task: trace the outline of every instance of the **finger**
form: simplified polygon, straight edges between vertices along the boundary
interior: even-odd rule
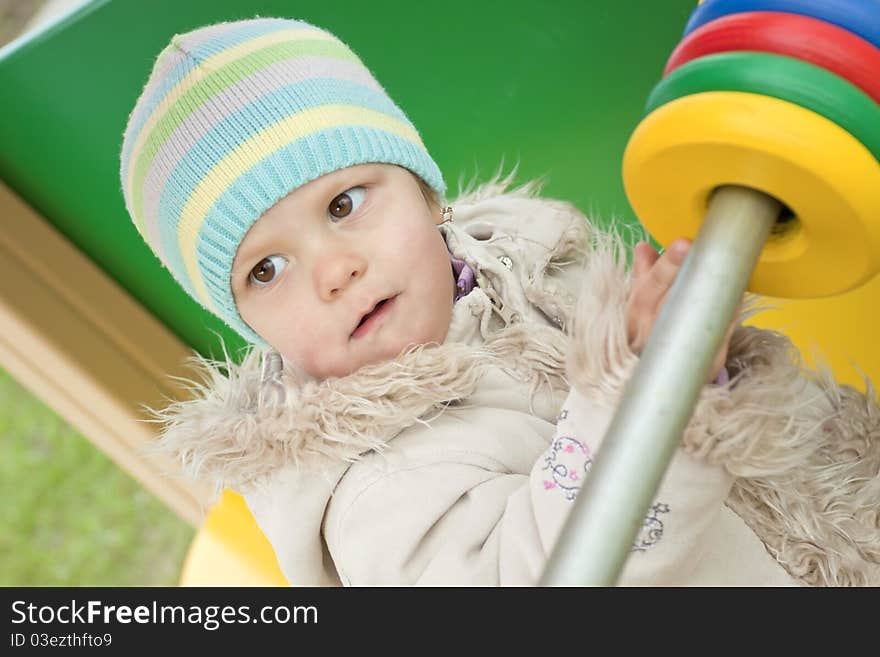
[[[690,247],[690,242],[684,239],[680,239],[673,242],[669,247],[657,260],[652,267],[647,278],[653,288],[658,306],[662,298],[672,285],[679,270],[683,264]]]
[[[653,325],[652,321],[637,321],[634,325],[629,336],[629,343],[632,349],[636,354],[640,354],[647,342]]]
[[[633,278],[638,280],[648,272],[655,262],[659,259],[660,255],[652,245],[646,242],[640,242],[635,246],[634,255]]]
[[[690,248],[690,241],[685,239],[679,239],[670,244],[669,248],[657,259],[649,271],[638,283],[634,290],[632,301],[635,313],[641,316],[643,322],[647,322],[649,332],[660,311]]]
[[[633,264],[631,286],[626,305],[626,312],[628,335],[631,344],[638,340],[643,320],[645,301],[645,286],[643,282],[651,267],[660,256],[653,246],[647,242],[640,241],[635,246],[633,256]]]
[[[651,297],[653,293],[650,285],[645,285],[645,281],[652,267],[661,256],[649,242],[639,242],[634,249],[634,262],[629,295],[627,301],[628,316],[638,314],[646,310],[650,311],[653,304]]]
[[[656,317],[677,272],[685,258],[690,246],[689,240],[682,239],[674,241],[664,254],[660,255],[650,244],[642,242],[636,245],[633,284],[626,308],[628,336],[631,346],[638,353],[645,344],[654,324]]]

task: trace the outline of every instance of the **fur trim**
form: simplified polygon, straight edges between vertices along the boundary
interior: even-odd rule
[[[638,358],[629,346],[626,329],[624,311],[629,289],[629,279],[626,268],[626,247],[620,234],[613,231],[593,234],[593,247],[589,258],[585,260],[581,277],[582,285],[571,327],[571,340],[567,368],[570,381],[585,396],[607,407],[615,407]]]
[[[194,399],[175,401],[162,410],[150,410],[156,419],[164,425],[160,440],[160,450],[176,455],[188,477],[210,481],[217,493],[228,487],[240,491],[255,485],[278,468],[289,465],[319,469],[340,461],[352,462],[369,450],[381,451],[392,436],[434,408],[468,396],[493,357],[488,351],[459,344],[421,346],[392,361],[369,365],[346,377],[301,382],[290,368],[284,372],[285,401],[281,404],[259,404],[261,360],[267,350],[255,347],[238,366],[230,360],[214,362],[197,356],[194,360],[202,382],[193,386]]]
[[[795,419],[786,427],[781,416],[767,427],[770,439],[747,446],[737,467],[742,473],[759,472],[759,476],[744,474],[736,482],[727,502],[765,542],[771,553],[794,576],[811,585],[880,585],[880,411],[871,382],[866,380],[866,394],[836,382],[828,368],[809,372],[799,387],[778,388],[776,400]],[[796,366],[787,353],[790,344],[784,336],[774,335],[765,342],[766,347],[776,341],[776,358],[771,357],[755,366],[769,373],[775,366],[774,376],[797,375]],[[803,438],[799,444],[794,435]]]
[[[736,479],[727,503],[757,534],[777,561],[793,576],[810,585],[880,585],[880,413],[870,380],[865,394],[836,382],[827,367],[814,372],[804,367],[789,339],[777,332],[742,326],[733,331],[726,364],[733,375],[727,386],[705,386],[682,439],[683,450],[726,468]],[[616,407],[638,359],[627,342],[624,311],[629,285],[625,264],[625,247],[618,234],[601,235],[584,271],[584,291],[578,301],[568,362],[569,379],[581,393],[609,407]],[[762,310],[754,296],[745,298],[740,321]]]
[[[514,165],[507,174],[503,173],[504,166],[503,161],[487,181],[479,182],[475,175],[467,184],[460,179],[458,183],[459,192],[456,196],[455,205],[473,205],[503,196],[507,198],[535,199],[539,197],[544,183],[541,178],[530,180],[517,187],[513,186],[518,170],[518,163]]]
[[[241,491],[260,485],[261,481],[280,467],[292,465],[318,471],[339,462],[355,462],[368,450],[383,451],[388,441],[405,428],[417,423],[429,425],[424,416],[454,403],[463,406],[489,367],[496,367],[530,386],[532,399],[545,385],[551,393],[564,390],[567,384],[563,376],[565,337],[560,331],[547,327],[517,325],[501,330],[480,348],[458,343],[421,345],[393,360],[366,366],[346,377],[300,381],[289,367],[283,372],[284,398],[283,403],[259,403],[261,388],[261,358],[266,356],[265,348],[254,348],[239,365],[230,360],[216,362],[196,355],[192,360],[201,381],[189,382],[191,399],[171,401],[163,410],[148,409],[155,421],[163,425],[157,450],[174,455],[189,478],[209,481],[218,495],[226,487]]]

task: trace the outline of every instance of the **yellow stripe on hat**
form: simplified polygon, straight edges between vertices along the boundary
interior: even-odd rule
[[[213,312],[217,312],[208,292],[197,264],[196,247],[201,229],[209,210],[238,177],[268,156],[291,142],[324,129],[345,125],[376,128],[396,135],[422,148],[423,144],[418,134],[412,126],[384,113],[365,108],[348,105],[325,105],[302,111],[266,128],[238,146],[212,168],[193,191],[183,208],[177,230],[177,239],[181,256],[193,288],[206,307]]]
[[[259,50],[281,43],[307,40],[340,42],[335,36],[318,29],[299,28],[279,30],[238,44],[206,59],[194,68],[164,95],[142,127],[130,152],[129,165],[126,178],[126,189],[132,190],[137,162],[144,144],[156,126],[172,108],[175,103],[174,99],[179,98],[206,76],[226,65]],[[135,223],[143,223],[138,211]]]

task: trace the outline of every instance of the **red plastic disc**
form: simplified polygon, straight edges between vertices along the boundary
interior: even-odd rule
[[[747,50],[779,54],[799,59],[821,67],[845,79],[862,90],[876,102],[880,104],[880,49],[849,31],[827,22],[802,15],[778,12],[747,12],[724,16],[705,24],[685,37],[672,53],[664,71],[664,76],[685,63],[702,56],[722,52]]]

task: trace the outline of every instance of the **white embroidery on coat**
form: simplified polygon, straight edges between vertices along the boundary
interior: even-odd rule
[[[563,492],[567,501],[572,502],[576,499],[580,486],[580,482],[589,470],[592,464],[589,447],[584,443],[571,436],[556,436],[545,456],[543,470],[548,472],[548,477],[543,480],[544,490],[556,489]],[[562,412],[567,415],[567,410]]]
[[[548,472],[543,481],[544,491],[558,490],[564,495],[564,499],[570,503],[575,501],[580,490],[582,481],[593,464],[590,448],[587,444],[570,435],[556,435],[545,456],[543,471]],[[670,511],[669,504],[657,502],[651,507],[632,546],[633,552],[645,552],[662,540],[664,526],[659,516]],[[556,420],[559,432],[559,422],[568,419],[569,409],[562,409]]]
[[[657,544],[662,539],[664,526],[662,522],[658,517],[661,513],[668,513],[670,510],[669,505],[664,503],[656,503],[651,507],[633,544],[632,551],[636,551],[643,552]]]

